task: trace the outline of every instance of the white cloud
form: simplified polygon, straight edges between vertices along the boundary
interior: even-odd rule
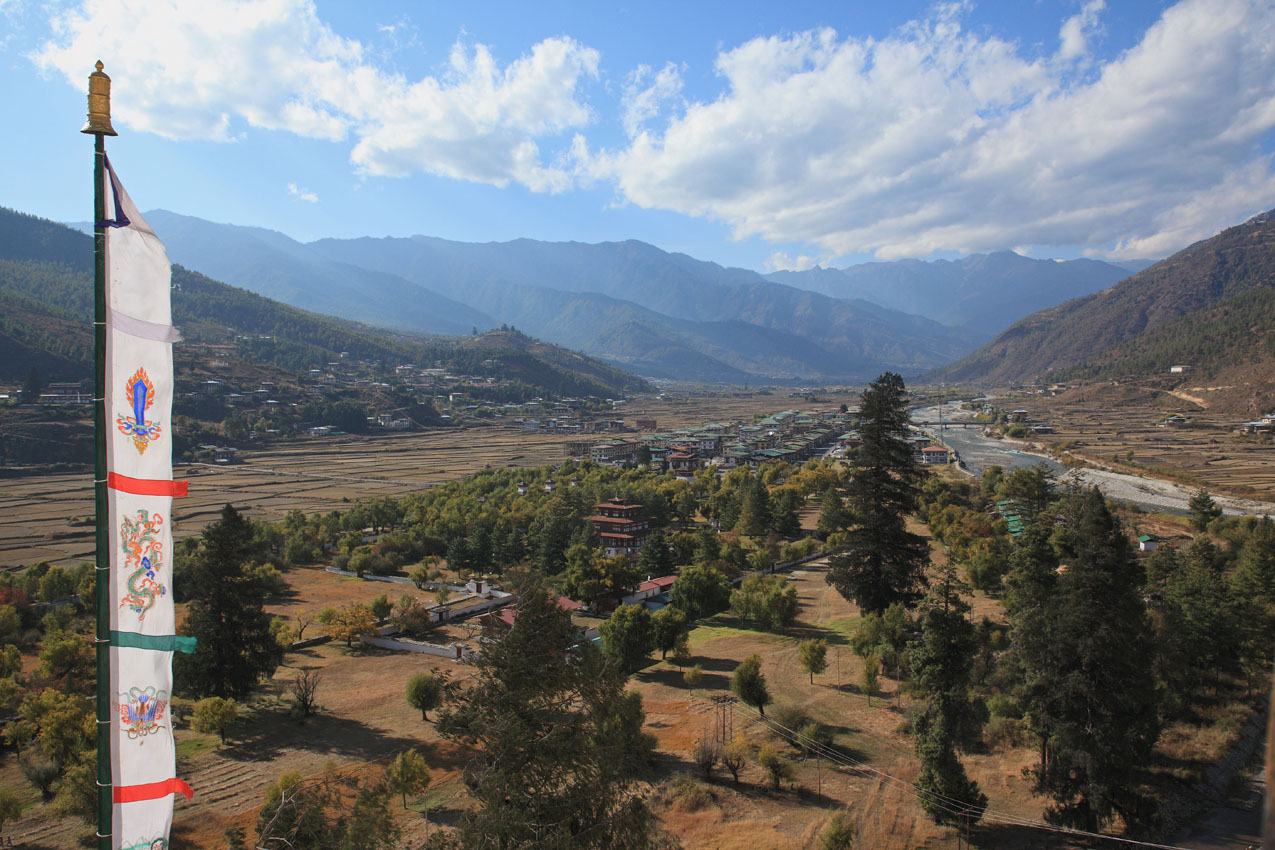
[[[1059,41],[1060,39],[1059,56],[1066,61],[1084,56],[1088,51],[1090,37],[1100,31],[1099,13],[1105,8],[1105,0],[1091,0],[1083,6],[1080,13],[1067,19],[1060,29]]]
[[[683,84],[679,69],[671,61],[660,71],[652,76],[652,69],[646,65],[639,65],[629,76],[625,84],[622,102],[623,114],[622,120],[627,135],[631,139],[640,132],[646,122],[659,114],[662,104],[680,94]]]
[[[294,183],[288,183],[287,188],[288,194],[310,203],[317,203],[319,200],[317,194],[306,189],[300,188]]]
[[[205,0],[199,3],[156,3],[149,0],[88,0],[53,17],[53,37],[31,56],[40,68],[60,72],[78,88],[99,57],[115,80],[114,117],[126,126],[172,138],[230,140],[249,126],[335,141],[353,138],[352,161],[366,173],[395,175],[421,171],[504,186],[513,180],[538,191],[569,187],[571,176],[559,166],[543,164],[536,139],[585,125],[592,117],[578,90],[583,79],[597,75],[598,53],[568,38],[549,38],[533,46],[530,53],[502,67],[484,46],[455,45],[444,73],[412,81],[374,65],[360,42],[339,36],[320,19],[311,0]]]
[[[582,140],[573,147],[582,176],[614,181],[622,199],[642,207],[667,209],[727,222],[738,239],[756,236],[781,244],[806,243],[834,256],[871,251],[884,258],[1021,246],[1087,246],[1125,256],[1159,253],[1214,232],[1229,220],[1275,202],[1271,160],[1260,151],[1261,137],[1275,126],[1275,6],[1271,0],[1186,0],[1166,10],[1138,44],[1103,65],[1087,62],[1090,36],[1101,31],[1101,3],[1091,2],[1062,27],[1057,55],[1034,59],[1010,41],[961,30],[956,7],[879,40],[840,37],[829,29],[755,40],[718,54],[716,68],[726,90],[713,100],[689,103],[657,131],[645,129],[622,148],[590,154]]]

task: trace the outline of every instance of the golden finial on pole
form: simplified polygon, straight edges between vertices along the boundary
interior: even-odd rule
[[[86,122],[81,132],[86,134],[117,135],[111,124],[110,115],[110,77],[103,72],[104,64],[99,60],[96,64],[96,70],[89,75],[88,109]]]

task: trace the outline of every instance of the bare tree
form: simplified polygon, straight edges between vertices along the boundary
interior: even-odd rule
[[[321,675],[317,669],[311,668],[304,668],[292,682],[289,688],[294,699],[293,713],[302,718],[311,716],[318,710],[317,699],[317,691],[322,679]]]

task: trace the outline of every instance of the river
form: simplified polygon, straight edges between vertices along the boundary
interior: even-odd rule
[[[1072,471],[1053,460],[1025,451],[1025,444],[1015,440],[994,439],[983,435],[982,428],[972,423],[973,414],[954,405],[943,405],[943,421],[948,423],[945,429],[934,423],[926,427],[957,452],[969,471],[977,475],[992,464],[1007,469],[1028,468],[1043,462],[1061,477],[1073,475],[1084,484],[1096,486],[1109,498],[1138,505],[1146,509],[1183,515],[1188,512],[1187,504],[1196,489],[1160,479],[1088,468]],[[1254,501],[1214,495],[1214,500],[1227,515],[1275,515],[1275,503]],[[914,422],[940,423],[939,406],[915,409],[911,415]]]

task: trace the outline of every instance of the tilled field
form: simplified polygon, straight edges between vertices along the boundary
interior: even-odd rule
[[[357,499],[419,492],[444,481],[457,479],[488,466],[533,466],[564,461],[566,438],[491,428],[403,435],[310,440],[276,445],[259,452],[244,452],[245,462],[228,465],[196,465],[175,467],[175,477],[190,481],[189,496],[174,502],[174,532],[178,538],[200,532],[229,502],[256,519],[280,520],[294,507],[308,513],[338,509]],[[61,474],[8,479],[0,490],[0,567],[30,564],[42,560],[68,564],[93,558],[93,527],[86,520],[93,512],[92,476]]]
[[[559,463],[567,458],[567,443],[580,437],[532,433],[506,426],[480,426],[418,433],[297,440],[242,452],[243,463],[175,467],[175,476],[190,481],[189,496],[174,502],[174,533],[178,538],[200,532],[228,502],[255,519],[280,520],[293,508],[309,513],[331,511],[358,499],[418,492],[445,481],[456,480],[486,467],[527,467]],[[93,557],[93,494],[91,473],[20,477],[0,481],[0,568],[27,565],[43,560],[70,565]],[[696,426],[811,405],[799,399],[769,395],[637,401],[615,414],[628,419],[646,415],[655,418],[661,429]],[[839,395],[818,407],[834,407],[855,397]],[[587,437],[604,443],[607,433]]]
[[[1007,398],[997,402],[1005,407],[1025,408],[1034,421],[1052,426],[1054,433],[1033,438],[1044,447],[1066,443],[1074,454],[1105,464],[1119,472],[1163,474],[1216,491],[1270,501],[1275,497],[1275,443],[1233,433],[1239,420],[1235,415],[1204,409],[1182,400],[1167,404],[1165,395],[1138,397],[1113,407],[1104,396],[1077,391],[1070,397]],[[1178,412],[1190,421],[1182,427],[1160,427],[1167,415]]]

